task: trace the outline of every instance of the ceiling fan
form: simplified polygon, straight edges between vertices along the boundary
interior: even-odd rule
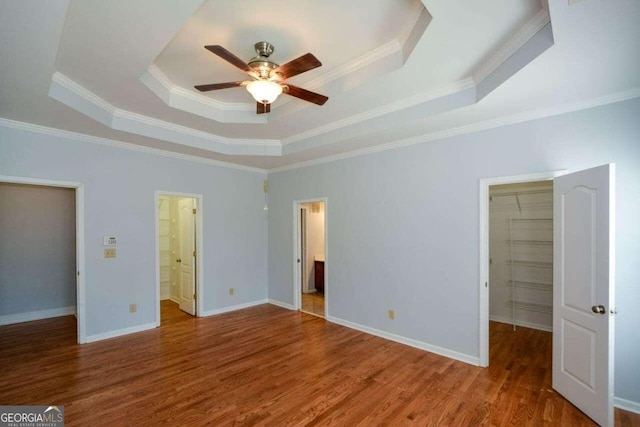
[[[205,48],[249,75],[253,80],[200,85],[194,87],[201,92],[237,87],[246,87],[257,103],[257,114],[269,113],[271,103],[275,101],[280,94],[284,93],[321,106],[328,100],[326,96],[312,92],[284,81],[289,78],[321,66],[321,62],[312,54],[308,53],[280,66],[269,59],[274,50],[274,45],[264,41],[254,44],[257,55],[247,63],[220,45],[209,45]]]

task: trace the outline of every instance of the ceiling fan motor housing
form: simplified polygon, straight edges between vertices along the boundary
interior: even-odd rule
[[[271,72],[275,69],[279,67],[279,65],[269,60],[269,56],[274,52],[274,46],[270,43],[263,41],[255,44],[254,47],[258,56],[251,59],[248,63],[248,65],[259,73],[259,77],[266,79],[272,77]]]

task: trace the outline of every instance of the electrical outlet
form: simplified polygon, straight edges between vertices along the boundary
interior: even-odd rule
[[[109,249],[104,249],[104,258],[116,258],[116,249],[114,248],[107,248]]]
[[[394,320],[395,318],[395,310],[388,310],[388,317],[390,320]]]
[[[234,292],[234,288],[229,288],[229,295],[234,295],[235,291]]]
[[[130,304],[129,307],[129,311],[130,313],[134,313],[137,312],[137,304],[133,303],[135,304]]]

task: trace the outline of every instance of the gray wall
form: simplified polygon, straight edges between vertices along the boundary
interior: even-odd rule
[[[267,297],[267,262],[266,218],[263,210],[262,173],[226,168],[215,165],[167,157],[5,127],[0,127],[0,175],[42,178],[83,183],[85,188],[86,320],[86,336],[92,336],[155,323],[157,306],[156,301],[155,190],[203,194],[203,304],[206,311],[262,300]],[[117,259],[103,259],[103,236],[117,236]],[[129,303],[137,303],[137,313],[129,314]],[[235,295],[228,296],[229,287],[235,287]]]
[[[640,269],[637,264],[640,251],[640,99],[524,123],[270,175],[269,242],[269,297],[292,305],[293,239],[292,201],[328,196],[328,287],[330,316],[385,331],[478,358],[479,218],[479,179],[487,177],[506,176],[564,169],[574,171],[612,162],[617,164],[616,189],[617,193],[616,294],[619,312],[616,318],[616,396],[640,403],[640,341],[637,328],[640,323]],[[388,308],[396,309],[396,320],[391,321],[386,318]]]
[[[62,188],[0,183],[0,316],[71,307],[76,306],[75,201],[75,190]]]

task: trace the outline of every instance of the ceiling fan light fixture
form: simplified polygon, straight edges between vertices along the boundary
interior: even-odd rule
[[[256,101],[260,103],[269,104],[275,101],[279,95],[283,92],[283,88],[278,84],[272,81],[264,80],[257,80],[249,83],[246,87],[248,91],[253,97]]]

